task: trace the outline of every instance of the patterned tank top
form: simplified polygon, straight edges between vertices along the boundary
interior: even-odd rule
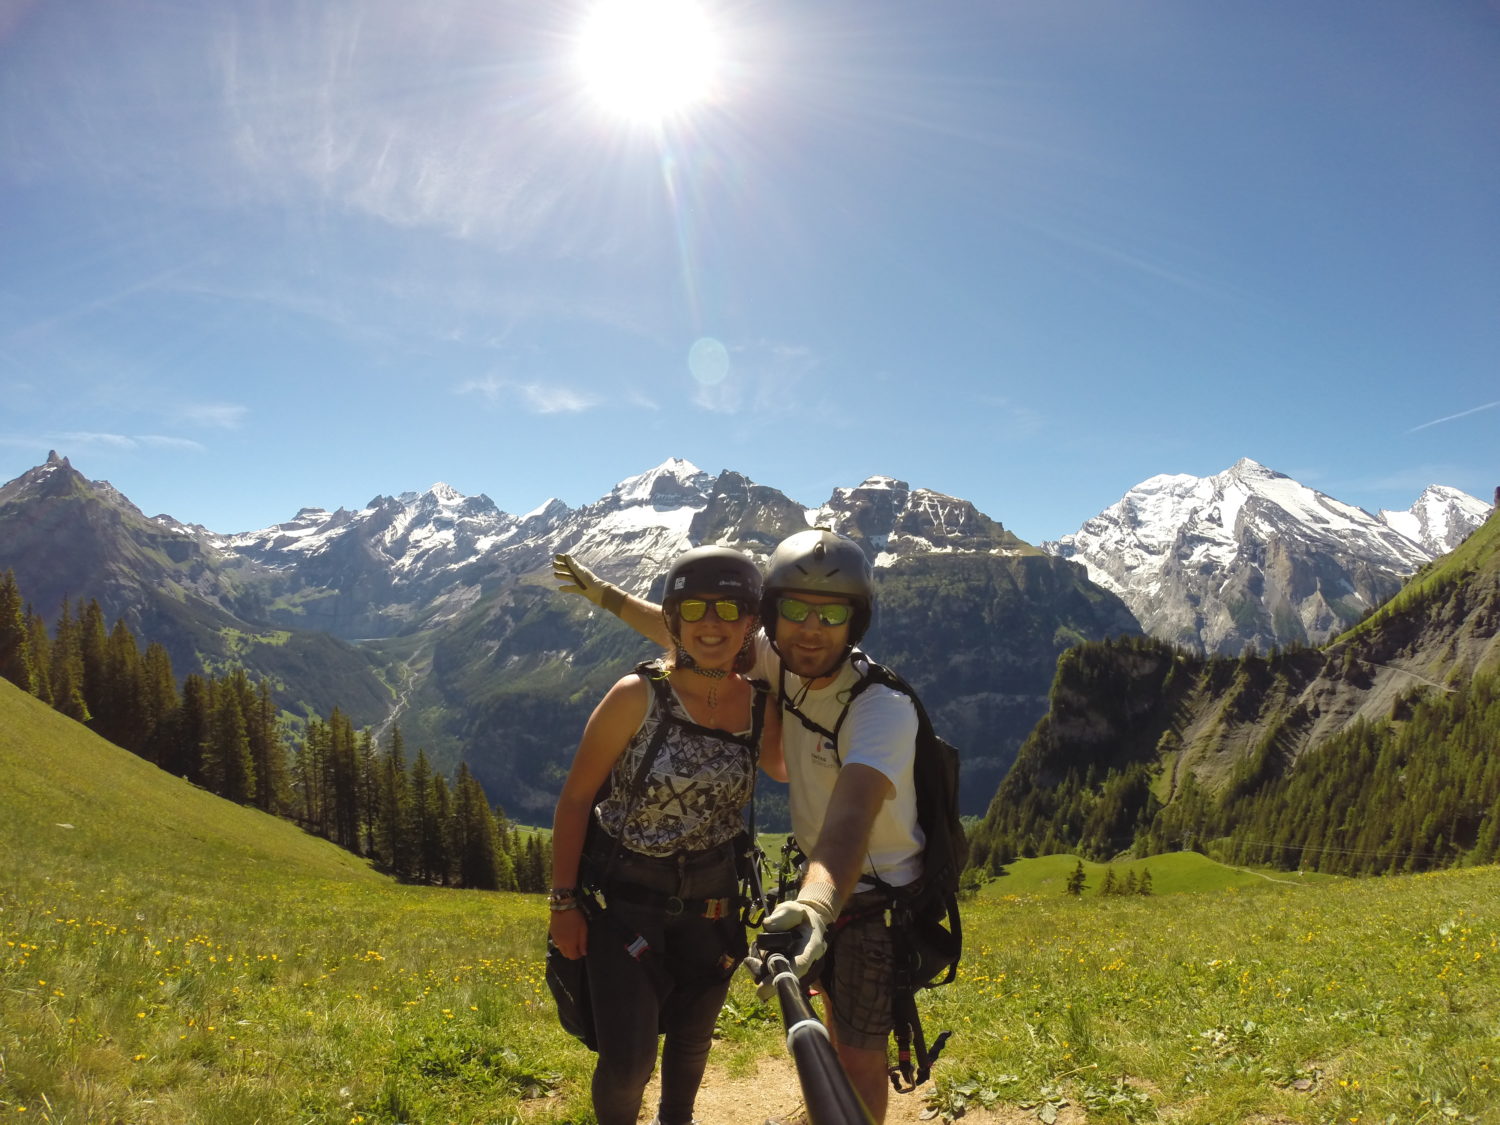
[[[595,808],[601,827],[630,850],[650,856],[667,857],[710,849],[731,840],[744,829],[742,813],[753,792],[764,694],[757,689],[752,703],[753,730],[734,734],[694,723],[656,662],[636,669],[652,688],[651,704],[641,725],[612,769],[609,794]],[[638,794],[632,798],[631,790],[660,723],[669,724]]]

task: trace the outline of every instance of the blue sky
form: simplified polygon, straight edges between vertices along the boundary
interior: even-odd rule
[[[702,98],[654,121],[622,113],[578,62],[589,3],[529,0],[9,0],[0,4],[0,479],[9,480],[58,449],[89,477],[108,479],[142,507],[230,533],[275,524],[303,506],[345,507],[441,481],[521,514],[554,495],[577,507],[671,456],[742,472],[811,506],[875,473],[964,497],[1032,543],[1063,535],[1155,473],[1215,474],[1246,455],[1352,504],[1405,509],[1427,483],[1452,484],[1488,501],[1500,472],[1500,8],[1483,0],[1266,0],[1248,5],[1181,1],[706,0],[699,8],[717,43]]]

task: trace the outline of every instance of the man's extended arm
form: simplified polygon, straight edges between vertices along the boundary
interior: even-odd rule
[[[850,757],[841,768],[809,851],[807,868],[796,898],[777,907],[763,924],[768,931],[799,930],[794,967],[800,976],[806,973],[821,953],[829,929],[856,888],[869,851],[871,834],[886,801],[898,795],[892,786],[909,784],[918,722],[910,700],[895,693],[872,693],[862,696],[845,729]]]
[[[566,554],[556,554],[554,558],[554,577],[560,584],[560,592],[574,593],[616,616],[637,632],[666,648],[672,646],[672,639],[659,605],[629,594],[620,588],[601,579],[576,559]]]
[[[835,917],[854,890],[861,873],[875,819],[891,790],[891,783],[886,776],[870,766],[852,763],[842,769],[827,808],[824,820],[797,897],[804,902],[812,900],[826,905],[830,918]]]

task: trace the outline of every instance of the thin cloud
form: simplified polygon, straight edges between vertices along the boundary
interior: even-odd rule
[[[202,403],[182,407],[177,410],[177,416],[181,421],[191,424],[227,430],[238,429],[248,412],[248,408],[242,405],[223,403]]]
[[[143,435],[138,439],[141,445],[152,448],[183,450],[196,453],[206,453],[206,447],[200,442],[190,439],[161,435]]]
[[[127,435],[88,431],[74,431],[57,434],[51,443],[57,447],[72,447],[83,446],[128,451],[137,449],[139,444],[136,438]]]
[[[1463,418],[1480,412],[1500,406],[1500,401],[1493,401],[1476,407],[1418,425],[1405,432],[1409,434],[1448,422]]]
[[[206,447],[195,440],[159,434],[131,435],[90,431],[74,431],[54,434],[44,443],[60,451],[82,447],[122,452],[135,452],[144,448],[185,450],[197,453],[206,452]]]
[[[565,388],[550,387],[537,384],[526,384],[518,388],[524,399],[538,413],[546,414],[557,413],[576,413],[590,409],[599,404],[597,398]]]
[[[599,399],[595,396],[566,387],[520,382],[492,376],[467,381],[456,387],[456,393],[478,395],[493,404],[514,400],[534,414],[581,413],[599,405]]]

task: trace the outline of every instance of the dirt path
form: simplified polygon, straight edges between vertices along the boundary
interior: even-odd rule
[[[1242,873],[1259,877],[1270,882],[1293,886],[1304,885],[1300,880],[1294,880],[1274,877],[1265,873],[1241,867],[1233,868]]]
[[[697,1098],[696,1118],[699,1125],[762,1125],[769,1119],[784,1120],[794,1116],[803,1106],[797,1075],[788,1055],[761,1059],[755,1075],[731,1076],[711,1064]],[[941,1122],[937,1117],[923,1118],[926,1107],[923,1095],[928,1088],[923,1087],[908,1095],[892,1094],[886,1120],[887,1125],[917,1125],[924,1122]],[[962,1117],[963,1125],[1037,1125],[1037,1114],[1010,1106],[992,1110],[972,1109]],[[1062,1108],[1056,1119],[1057,1125],[1086,1125],[1086,1117],[1072,1106]],[[645,1097],[646,1115],[642,1120],[651,1121],[658,1091],[654,1080]]]

